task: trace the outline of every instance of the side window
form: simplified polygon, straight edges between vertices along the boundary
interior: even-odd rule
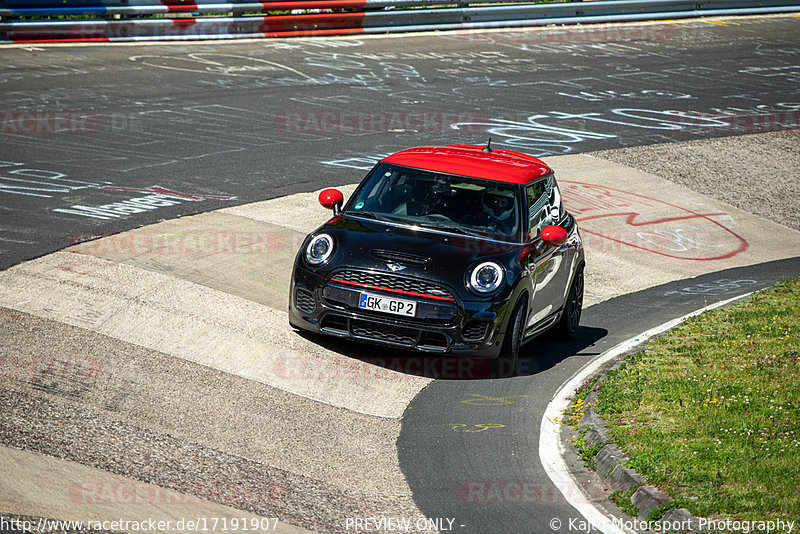
[[[542,179],[527,186],[526,190],[529,224],[529,230],[532,236],[537,235],[540,230],[545,226],[551,224],[558,224],[563,212],[561,195],[554,177],[552,174],[547,177]]]
[[[563,207],[563,203],[559,188],[554,178],[553,180],[553,188],[551,191],[551,214],[553,217],[553,224],[559,224],[565,214]]]
[[[549,198],[547,194],[546,183],[546,179],[543,179],[526,186],[526,200],[529,225],[528,225],[531,237],[536,236],[543,225],[541,225],[543,213],[545,212],[544,208],[547,206]]]

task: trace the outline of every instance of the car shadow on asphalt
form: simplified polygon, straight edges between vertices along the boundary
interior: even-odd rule
[[[606,329],[581,326],[573,339],[565,341],[557,339],[553,334],[545,334],[524,345],[521,349],[515,372],[503,366],[501,361],[482,358],[454,357],[443,354],[433,354],[408,351],[306,332],[298,332],[297,334],[326,349],[344,356],[372,365],[409,375],[441,380],[468,380],[502,378],[533,375],[553,367],[565,359],[574,356],[592,356],[600,353],[591,348],[609,333]]]
[[[597,343],[608,335],[608,331],[603,328],[579,326],[574,338],[565,341],[552,334],[547,334],[532,341],[522,347],[517,365],[516,376],[524,376],[536,374],[551,368],[567,358],[575,356],[588,357],[599,355],[602,351],[593,350]]]

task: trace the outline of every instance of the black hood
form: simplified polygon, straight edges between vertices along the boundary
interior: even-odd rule
[[[344,215],[333,219],[311,234],[327,233],[333,237],[335,245],[334,254],[329,263],[337,268],[352,267],[439,281],[450,286],[463,298],[476,298],[465,287],[466,273],[468,269],[483,261],[494,260],[506,269],[506,282],[514,280],[520,270],[519,259],[524,246],[519,244],[502,244],[491,240],[451,233],[441,233],[420,229],[413,229]],[[322,275],[324,269],[318,269]]]

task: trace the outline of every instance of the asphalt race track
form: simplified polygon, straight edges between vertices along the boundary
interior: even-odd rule
[[[361,39],[334,39],[136,46],[5,47],[0,72],[0,106],[2,110],[0,187],[4,193],[0,268],[55,250],[93,234],[103,235],[178,216],[359,180],[377,157],[412,145],[485,141],[491,134],[497,146],[518,148],[542,156],[780,129],[798,121],[797,17],[785,16],[723,21],[594,26],[506,32],[468,32]],[[104,212],[72,207],[96,208],[160,193],[158,185],[179,195],[149,199],[151,208],[114,206]]]
[[[641,332],[718,301],[758,290],[800,273],[800,233],[786,215],[769,218],[654,174],[604,158],[599,150],[690,141],[682,150],[724,157],[725,150],[703,140],[727,138],[743,152],[775,130],[776,157],[798,158],[796,129],[800,123],[800,15],[622,25],[425,34],[392,37],[271,40],[231,43],[3,47],[0,88],[0,376],[11,379],[0,387],[0,474],[7,482],[0,484],[0,515],[78,519],[132,516],[278,518],[277,532],[361,532],[353,518],[430,518],[422,530],[481,534],[569,532],[570,519],[581,518],[548,477],[539,460],[539,432],[545,407],[564,383],[594,357]],[[567,208],[578,218],[587,249],[587,305],[576,340],[561,344],[544,337],[525,347],[514,379],[490,379],[484,369],[414,359],[364,346],[299,336],[286,323],[290,263],[302,237],[329,215],[316,204],[315,190],[341,185],[346,195],[380,156],[417,144],[483,143],[491,136],[496,148],[513,148],[544,157],[556,170]],[[97,372],[87,378],[28,376],[41,361],[89,362]],[[154,497],[137,507],[122,498],[97,499],[97,488],[132,488]],[[783,169],[793,179],[788,192],[754,191],[796,205],[796,171]],[[735,160],[730,187],[747,187],[746,164]],[[618,513],[601,492],[583,488],[606,514]],[[662,168],[690,174],[679,162],[662,157]],[[752,161],[764,163],[770,154],[751,154]]]
[[[533,460],[538,452],[541,414],[565,378],[571,377],[592,358],[630,338],[677,317],[699,310],[709,304],[766,287],[800,272],[800,257],[724,271],[671,283],[615,298],[588,308],[583,316],[579,335],[568,344],[546,340],[529,344],[522,354],[519,376],[512,380],[458,381],[436,380],[415,399],[403,421],[403,428],[398,443],[401,465],[422,511],[432,518],[456,518],[459,532],[481,533],[490,532],[552,532],[551,521],[558,519],[566,532],[570,523],[577,524],[583,519],[552,483],[540,464]],[[592,480],[572,492],[582,491],[602,502],[599,482]],[[697,288],[709,288],[720,282],[741,281],[726,287],[723,282],[718,291],[697,292]]]

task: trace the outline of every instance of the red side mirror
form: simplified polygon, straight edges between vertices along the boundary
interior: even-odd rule
[[[319,196],[319,201],[321,205],[327,209],[333,209],[336,215],[337,214],[343,202],[343,194],[337,189],[330,188],[322,191]]]
[[[567,233],[565,229],[556,225],[546,225],[541,231],[541,237],[544,243],[555,246],[564,244],[567,239]]]

